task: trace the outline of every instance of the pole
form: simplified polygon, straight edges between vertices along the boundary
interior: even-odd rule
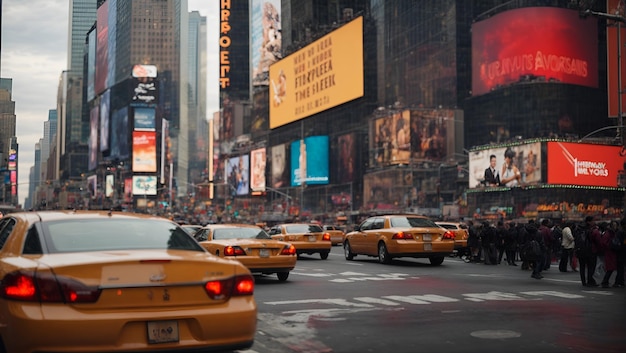
[[[173,190],[172,191],[173,183],[173,163],[170,163],[169,166],[169,188],[168,186],[169,194],[169,201],[170,211],[174,212],[173,211],[173,203],[172,205],[173,199],[173,194],[172,196]]]

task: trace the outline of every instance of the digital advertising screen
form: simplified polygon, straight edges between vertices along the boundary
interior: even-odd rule
[[[483,150],[470,152],[469,157],[469,187],[474,188],[492,186],[514,187],[527,185],[538,184],[542,182],[541,155],[541,142],[525,144],[504,147],[496,147]],[[499,183],[491,183],[487,173],[491,173],[496,176]],[[519,178],[511,178],[517,174],[519,174]],[[490,170],[495,168],[495,173]],[[492,164],[492,155],[494,159]]]
[[[527,82],[559,82],[597,88],[599,84],[598,71],[598,20],[592,16],[583,19],[576,10],[553,7],[526,7],[502,12],[472,25],[472,95],[477,96],[508,85]]]
[[[95,105],[90,111],[90,128],[89,143],[88,152],[89,156],[88,167],[89,171],[96,169],[97,165],[98,141],[99,119],[99,107]]]
[[[245,195],[249,194],[249,155],[246,154],[235,157],[228,158],[225,168],[225,173],[228,185],[230,185],[230,193],[236,195]]]
[[[324,185],[329,183],[329,140],[328,136],[310,136],[302,140],[298,140],[291,143],[291,186],[300,186],[303,182],[308,185]]]
[[[100,112],[99,110],[100,118],[100,150],[101,152],[109,150],[110,123],[110,114],[109,116],[110,108],[110,90],[106,90],[101,96],[100,105]]]
[[[91,30],[88,35],[88,50],[87,73],[87,101],[92,101],[95,97],[95,83],[96,61],[96,30]]]
[[[132,179],[132,183],[133,195],[138,196],[157,195],[157,177],[154,175],[133,175]]]
[[[261,192],[265,191],[266,185],[266,148],[259,148],[251,151],[250,155],[251,167],[250,183],[250,187],[253,192]]]
[[[559,142],[547,142],[547,183],[552,184],[579,185],[590,186],[618,187],[618,181],[619,171],[623,169],[626,157],[620,154],[623,149],[619,146],[601,145],[577,143]]]
[[[251,0],[251,14],[252,17],[250,30],[251,42],[251,63],[252,83],[255,86],[268,84],[268,76],[269,66],[282,58],[282,44],[281,21],[280,17],[281,11],[281,0]]]
[[[115,178],[113,174],[107,174],[105,177],[105,197],[109,198],[113,197],[115,188],[114,186],[115,184]]]
[[[112,131],[115,131],[110,136],[110,157],[113,159],[117,158],[121,160],[129,158],[130,150],[129,142],[130,138],[129,133],[128,108],[124,106],[124,108],[114,111],[111,116]]]
[[[270,66],[269,101],[269,127],[273,129],[315,114],[363,96],[364,92],[363,69],[363,18],[359,17]]]
[[[145,130],[154,131],[156,128],[155,108],[146,108],[134,107],[134,130]]]
[[[97,10],[97,19],[96,23],[97,37],[96,48],[97,46],[96,55],[95,80],[95,93],[99,94],[105,90],[108,79],[108,74],[109,70],[108,65],[109,64],[108,59],[108,12],[109,2],[105,1]]]
[[[152,131],[133,131],[133,155],[132,172],[157,172],[156,145],[156,132]]]
[[[287,160],[287,144],[279,144],[271,147],[270,152],[271,150],[269,161],[271,165],[271,186],[274,188],[279,188],[289,186],[290,180],[290,171],[288,167]]]
[[[355,176],[356,162],[356,136],[353,132],[348,134],[340,135],[338,139],[339,156],[338,161],[338,183],[348,183],[353,181]]]

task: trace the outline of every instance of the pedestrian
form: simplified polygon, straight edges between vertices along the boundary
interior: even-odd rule
[[[480,246],[478,233],[479,231],[471,219],[467,221],[468,229],[468,237],[467,244],[470,250],[470,261],[475,263],[480,262],[480,254],[479,252]]]
[[[552,232],[551,227],[551,223],[549,219],[543,219],[540,224],[538,230],[542,238],[542,241],[544,245],[544,251],[543,270],[549,270],[551,264],[552,258],[552,245],[554,241]]]
[[[625,277],[624,273],[626,261],[626,243],[625,245],[626,237],[626,216],[620,220],[620,226],[616,233],[616,237],[617,237],[621,245],[616,254],[616,277],[614,282],[613,287],[618,288],[624,288],[625,282]]]
[[[567,222],[563,228],[561,232],[562,235],[561,240],[561,253],[559,265],[559,270],[562,272],[567,272],[568,263],[570,267],[575,273],[576,269],[574,262],[573,264],[574,248],[575,243],[574,239],[571,228],[572,228],[572,222]]]
[[[534,250],[532,253],[534,256],[529,257],[530,267],[532,267],[532,272],[531,277],[537,279],[541,279],[544,277],[541,273],[544,268],[544,266],[546,247],[543,240],[543,236],[537,227],[532,226],[528,228],[529,238],[529,243],[534,241],[534,242],[538,243],[539,249],[536,254]]]
[[[483,224],[482,229],[479,235],[482,246],[484,259],[484,264],[489,265],[495,265],[497,262],[497,258],[496,241],[497,235],[495,227],[491,226],[486,220]]]
[[[530,222],[526,224],[518,224],[518,250],[520,258],[522,262],[521,269],[524,270],[530,270],[531,263],[527,257],[524,251],[521,251],[526,248],[532,237],[530,235],[529,229],[535,226]]]
[[[504,245],[506,256],[507,264],[513,266],[517,266],[516,261],[517,244],[518,234],[518,225],[512,221],[508,224],[508,228],[505,237],[504,241]]]
[[[496,241],[495,245],[497,253],[497,264],[501,264],[501,262],[505,252],[505,239],[507,235],[508,231],[509,224],[504,222],[500,220],[497,222],[496,233]]]
[[[599,286],[593,277],[594,275],[597,262],[597,245],[594,244],[594,238],[598,239],[597,244],[601,236],[598,228],[594,221],[593,216],[587,216],[583,224],[574,232],[575,242],[575,247],[577,252],[577,256],[579,264],[579,271],[582,285],[588,287],[597,287]],[[585,238],[579,242],[580,237],[584,237]],[[585,244],[578,245],[582,242]]]
[[[604,265],[605,273],[602,280],[601,284],[602,288],[609,288],[609,281],[612,274],[617,268],[617,252],[611,248],[610,244],[617,235],[617,230],[615,222],[611,222],[608,227],[607,226],[602,235],[601,242],[601,251],[604,257]]]

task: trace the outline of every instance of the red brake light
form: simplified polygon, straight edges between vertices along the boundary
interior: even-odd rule
[[[60,276],[56,276],[52,273],[47,272],[17,271],[7,274],[4,278],[0,287],[0,295],[7,299],[26,301],[55,302],[58,303],[92,303],[97,301],[100,295],[101,291],[97,286],[88,286],[76,280],[66,277]]]
[[[289,246],[286,246],[282,249],[280,254],[283,255],[295,255],[296,253],[296,251],[295,246],[291,245],[287,245]]]
[[[243,249],[237,246],[228,246],[224,248],[224,255],[227,256],[241,256],[246,255]]]
[[[328,233],[324,233],[322,237],[322,240],[326,241],[330,241],[331,240],[330,238],[330,234]]]
[[[237,296],[252,295],[254,292],[254,278],[250,275],[241,275],[235,277],[223,280],[210,281],[205,284],[205,289],[210,299],[221,300],[227,299],[232,296]]]
[[[446,231],[443,235],[443,239],[450,239],[454,240],[455,238],[455,234],[451,231],[447,230],[449,231]]]
[[[392,239],[399,240],[404,240],[413,239],[413,238],[412,234],[399,231],[401,232],[395,233],[392,237]]]

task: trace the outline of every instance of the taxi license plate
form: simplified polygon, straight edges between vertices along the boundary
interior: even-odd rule
[[[269,257],[270,255],[269,249],[260,249],[259,254],[260,257],[265,258]]]
[[[311,242],[315,242],[316,240],[316,236],[312,235],[308,236],[308,241]]]
[[[432,244],[428,243],[425,243],[424,246],[424,251],[432,251]]]
[[[174,320],[167,321],[151,321],[147,322],[148,344],[154,344],[172,342],[179,342],[179,337],[178,322]]]
[[[432,239],[430,234],[426,234],[424,235],[423,236],[423,240],[426,241],[431,241]]]

